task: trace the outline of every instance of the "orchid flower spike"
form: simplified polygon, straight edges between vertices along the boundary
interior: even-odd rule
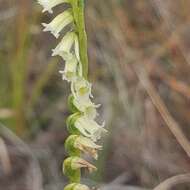
[[[66,121],[68,130],[71,134],[65,142],[65,147],[69,155],[69,157],[63,162],[63,172],[70,179],[70,184],[65,187],[64,190],[91,190],[86,185],[80,184],[81,174],[80,169],[85,168],[91,172],[97,169],[96,167],[80,157],[82,153],[87,154],[96,159],[98,158],[98,152],[103,147],[94,143],[99,140],[107,131],[104,128],[104,123],[100,125],[95,120],[98,115],[97,109],[100,105],[95,104],[92,100],[93,97],[92,92],[92,84],[87,80],[88,68],[87,43],[85,29],[83,0],[38,0],[38,2],[43,8],[43,12],[48,11],[49,13],[53,13],[53,9],[57,6],[64,4],[67,4],[66,8],[63,12],[58,14],[50,23],[43,23],[44,28],[43,31],[49,31],[57,40],[61,35],[63,36],[59,43],[52,51],[52,56],[60,56],[64,62],[64,69],[58,72],[62,75],[62,79],[70,83],[71,87],[71,94],[68,99],[68,104],[72,113]]]

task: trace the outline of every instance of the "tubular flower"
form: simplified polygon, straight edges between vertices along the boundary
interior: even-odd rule
[[[74,32],[68,32],[63,38],[59,44],[57,45],[55,49],[53,49],[53,51],[52,56],[56,56],[57,55],[61,56],[64,60],[70,59],[73,55],[72,50],[72,46],[76,44],[75,41],[76,33]]]
[[[67,25],[72,23],[73,22],[73,18],[72,13],[71,11],[66,11],[62,13],[55,17],[49,24],[43,23],[42,25],[45,27],[43,31],[50,31],[57,39],[60,35],[60,33]]]
[[[52,56],[61,56],[65,63],[64,70],[59,71],[62,76],[62,79],[70,83],[71,87],[71,94],[68,99],[68,104],[72,115],[69,116],[67,120],[67,128],[71,135],[67,139],[65,143],[65,147],[69,155],[69,157],[63,162],[63,172],[70,179],[70,184],[65,187],[64,190],[91,190],[85,185],[80,184],[81,172],[79,171],[83,168],[87,168],[90,172],[96,170],[96,167],[91,164],[80,157],[82,153],[87,154],[96,159],[98,158],[98,152],[103,147],[94,143],[101,138],[101,136],[107,132],[104,128],[104,123],[100,126],[95,120],[98,114],[96,109],[101,105],[96,105],[92,100],[93,97],[92,92],[92,85],[87,78],[88,67],[87,48],[86,43],[87,45],[84,20],[84,0],[38,0],[38,3],[43,6],[43,12],[48,11],[49,13],[53,13],[52,9],[59,5],[67,3],[69,5],[67,9],[58,15],[48,24],[43,23],[44,29],[43,31],[49,31],[56,39],[62,34],[63,36],[61,40],[53,50]]]
[[[97,113],[96,108],[97,108],[101,105],[96,105],[92,102],[90,98],[84,99],[79,98],[81,97],[73,97],[71,104],[79,111],[88,117],[92,119],[95,119],[97,115]]]
[[[70,58],[65,61],[65,69],[63,71],[59,71],[62,75],[62,79],[67,81],[69,82],[73,82],[77,80],[77,74],[80,73],[79,67],[80,68],[77,58],[75,57],[77,56],[71,56]]]
[[[75,98],[79,98],[85,101],[86,100],[90,97],[93,97],[92,94],[91,90],[92,86],[89,82],[82,77],[78,77],[78,80],[75,82],[71,84],[71,89],[72,93]]]
[[[80,98],[76,98],[72,95],[70,95],[68,99],[68,102],[69,108],[72,113],[79,112],[83,113],[83,114],[92,119],[95,119],[98,114],[97,113],[96,107],[97,108],[101,105],[95,105],[90,99],[89,97],[86,101],[81,101]]]
[[[100,125],[98,124],[93,120],[84,115],[83,116],[76,114],[72,114],[68,119],[67,125],[68,129],[71,133],[80,133],[84,136],[89,138],[93,141],[95,142],[100,139],[102,134],[106,133],[106,130],[102,127],[104,127],[104,124]]]

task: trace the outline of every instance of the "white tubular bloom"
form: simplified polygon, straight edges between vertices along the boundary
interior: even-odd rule
[[[65,11],[54,18],[49,24],[43,23],[41,24],[45,27],[43,31],[49,31],[57,38],[59,37],[60,33],[64,28],[65,27],[69,24],[73,22],[73,17],[71,11],[67,10],[68,11]]]
[[[78,98],[74,98],[73,101],[74,106],[81,112],[85,114],[83,115],[85,115],[91,119],[95,119],[97,115],[96,107],[97,108],[101,105],[96,105],[89,99],[91,98],[83,99],[85,98],[76,97]]]
[[[74,81],[78,78],[77,77],[78,61],[76,57],[77,56],[72,56],[71,58],[66,60],[65,65],[65,69],[63,71],[59,71],[62,75],[62,79],[67,81],[70,82]]]
[[[80,77],[78,77],[76,81],[74,81],[71,85],[71,90],[74,97],[73,102],[73,103],[76,108],[90,119],[96,119],[94,118],[98,115],[97,114],[96,108],[97,108],[101,105],[96,105],[91,101],[90,97],[92,97],[91,90],[92,85],[86,80],[84,78]]]
[[[73,32],[68,32],[63,38],[61,41],[53,51],[52,56],[60,55],[58,56],[60,56],[65,60],[72,58],[73,55],[71,51],[72,51],[72,46],[74,45],[76,34]]]
[[[84,101],[90,99],[88,98],[93,96],[92,95],[91,91],[92,85],[86,80],[82,77],[78,77],[77,81],[71,84],[71,89],[72,93],[75,98],[80,98],[81,101],[83,99]]]
[[[90,119],[89,118],[85,116],[83,116],[79,117],[76,121],[74,125],[79,130],[82,135],[89,138],[93,141],[95,142],[101,138],[101,135],[107,132],[103,127],[104,127],[104,124],[100,125],[95,122],[94,120]]]
[[[63,3],[67,3],[70,1],[68,0],[38,0],[39,4],[44,8],[42,12],[44,12],[48,11],[49,13],[53,13],[52,8],[53,8],[58,5]]]

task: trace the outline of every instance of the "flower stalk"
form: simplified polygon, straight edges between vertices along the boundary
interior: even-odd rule
[[[78,7],[79,5],[78,14],[78,25],[79,39],[80,55],[81,60],[83,69],[83,76],[86,80],[87,79],[88,73],[88,59],[87,42],[87,37],[85,27],[84,10],[84,0],[79,0]]]
[[[37,0],[43,7],[43,12],[48,11],[49,13],[53,13],[53,9],[57,6],[64,4],[70,5],[68,9],[54,18],[49,24],[43,23],[44,31],[48,31],[53,34],[55,38],[59,39],[61,35],[63,35],[62,39],[53,51],[52,56],[61,56],[65,63],[65,67],[63,71],[59,71],[63,79],[70,83],[71,87],[71,94],[68,99],[69,108],[72,114],[68,118],[66,124],[70,135],[65,142],[65,148],[69,155],[69,156],[63,163],[63,173],[69,178],[70,184],[66,186],[64,190],[89,190],[89,188],[85,185],[80,184],[81,178],[81,169],[87,169],[90,173],[97,168],[82,158],[80,157],[84,154],[87,154],[96,159],[98,158],[98,151],[102,149],[102,146],[96,144],[102,135],[107,132],[104,128],[104,124],[100,125],[95,120],[98,114],[96,109],[100,106],[93,103],[92,100],[93,96],[91,91],[92,87],[88,80],[88,63],[87,40],[85,28],[84,6],[85,6],[84,0]],[[63,30],[68,32],[62,34]]]

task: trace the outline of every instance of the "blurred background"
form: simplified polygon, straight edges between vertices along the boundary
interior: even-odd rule
[[[95,164],[100,168],[96,173],[89,176],[84,173],[84,182],[92,186],[97,186],[104,190],[151,190],[159,184],[169,178],[174,176],[157,189],[190,190],[190,143],[190,56],[190,0],[109,0],[105,1],[95,0],[86,0],[86,20],[89,49],[90,71],[90,80],[93,84],[93,92],[95,96],[95,102],[101,103],[99,122],[106,121],[106,128],[110,131],[103,141],[104,149],[100,154],[99,159]],[[54,15],[41,14],[41,7],[33,0],[0,0],[0,190],[54,190],[61,189],[68,182],[62,173],[62,160],[68,155],[64,150],[64,141],[68,135],[65,124],[65,120],[69,113],[67,105],[67,98],[70,92],[68,84],[62,80],[58,72],[64,65],[61,59],[51,57],[51,49],[55,47],[58,42],[48,33],[43,33],[41,23],[50,21]],[[61,11],[58,7],[55,14]]]

